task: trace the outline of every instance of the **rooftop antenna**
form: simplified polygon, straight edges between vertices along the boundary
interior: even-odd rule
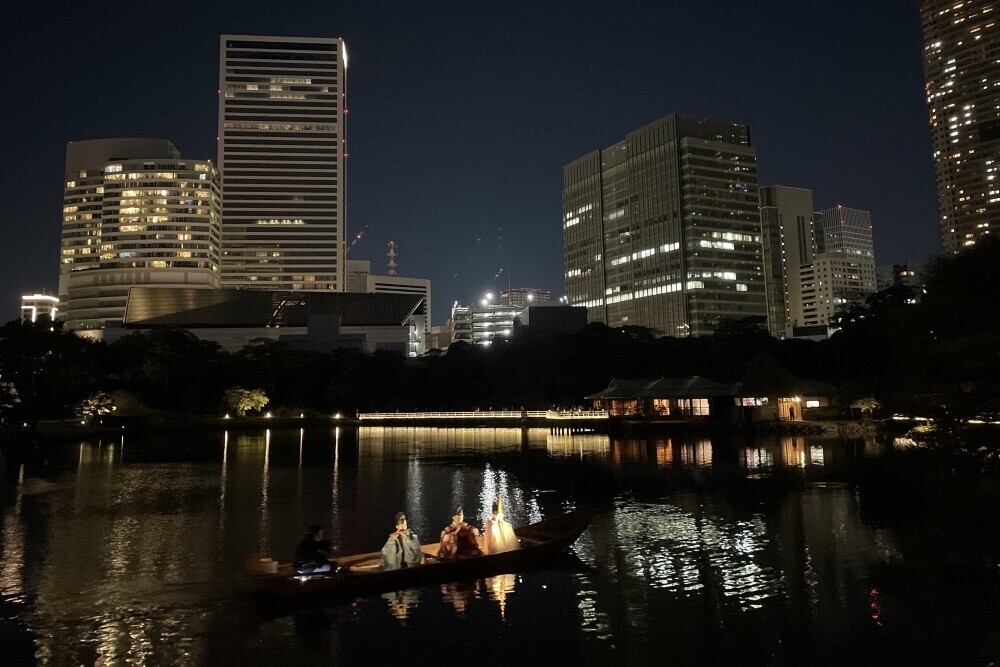
[[[396,247],[396,243],[393,241],[389,241],[388,245],[387,262],[387,276],[397,276]]]

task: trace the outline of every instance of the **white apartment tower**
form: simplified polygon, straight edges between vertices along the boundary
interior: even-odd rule
[[[1000,24],[995,0],[921,0],[919,4],[923,36],[923,58],[937,192],[942,250],[951,254],[974,244],[1000,226],[1000,110]]]
[[[222,35],[220,40],[218,141],[219,167],[222,173],[223,222],[222,276],[225,287],[301,290],[306,289],[344,291],[346,116],[346,81],[347,53],[342,39],[330,38]]]

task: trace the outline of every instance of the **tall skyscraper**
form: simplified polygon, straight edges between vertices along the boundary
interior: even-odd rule
[[[185,160],[168,140],[151,139],[104,139],[72,142],[67,147],[59,285],[59,298],[67,329],[100,331],[109,323],[122,321],[129,289],[134,285],[180,286],[214,288],[220,287],[220,201],[218,172],[210,161]]]
[[[784,337],[788,326],[800,326],[803,320],[800,269],[803,265],[812,263],[816,250],[813,220],[813,199],[811,190],[778,185],[760,188],[762,232],[768,309],[768,330],[774,337]]]
[[[623,141],[586,155],[563,167],[563,218],[566,291],[570,304],[587,306],[590,320],[614,326],[639,325],[669,336],[701,336],[713,333],[720,319],[767,315],[755,150],[747,126],[673,114],[628,134]]]
[[[219,165],[222,175],[223,217],[223,285],[244,288],[344,290],[346,115],[346,82],[347,52],[340,38],[323,38],[223,35],[220,42]]]
[[[945,252],[956,252],[987,234],[1000,223],[1000,124],[1000,33],[998,27],[997,4],[992,0],[921,0],[920,7],[924,47],[924,64],[937,188],[942,247]]]

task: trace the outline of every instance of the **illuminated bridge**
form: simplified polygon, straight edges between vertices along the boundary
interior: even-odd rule
[[[534,421],[540,420],[551,421],[555,420],[590,421],[607,420],[609,416],[605,410],[558,410],[536,411],[505,410],[501,411],[430,412],[388,412],[360,413],[358,417],[360,421],[379,422],[440,421],[507,421],[528,419]]]

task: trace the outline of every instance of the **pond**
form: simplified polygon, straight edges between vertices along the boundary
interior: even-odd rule
[[[450,658],[495,662],[610,664],[694,664],[915,663],[990,664],[1000,658],[1000,565],[995,508],[983,508],[978,493],[939,474],[941,490],[907,484],[884,472],[901,455],[884,442],[800,437],[660,436],[630,439],[591,434],[554,434],[545,429],[311,428],[260,431],[153,434],[48,447],[38,456],[1,458],[0,637],[6,664],[272,664],[325,662],[422,664]],[[287,559],[306,525],[323,522],[339,554],[377,550],[393,528],[392,513],[403,510],[424,542],[436,542],[455,505],[465,505],[467,521],[481,527],[497,494],[515,526],[582,508],[597,510],[595,521],[571,550],[576,558],[542,569],[277,612],[257,603],[241,573],[249,553]]]

